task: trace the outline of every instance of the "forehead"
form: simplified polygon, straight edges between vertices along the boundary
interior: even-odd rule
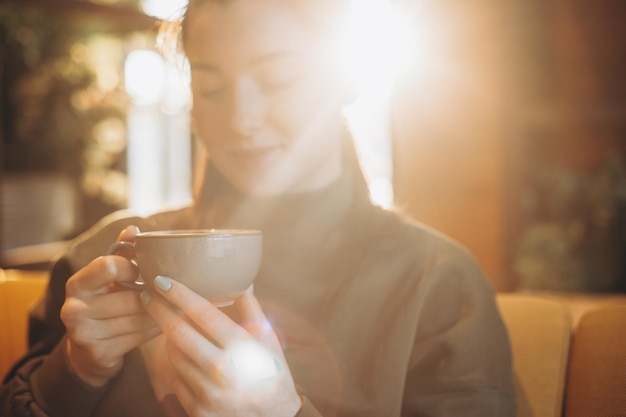
[[[187,16],[186,53],[192,65],[196,62],[215,64],[226,64],[230,61],[244,64],[264,55],[280,52],[306,53],[313,50],[315,36],[312,30],[306,26],[292,9],[285,6],[283,2],[276,2],[257,0],[237,0],[223,4],[210,1],[194,9],[192,14]]]

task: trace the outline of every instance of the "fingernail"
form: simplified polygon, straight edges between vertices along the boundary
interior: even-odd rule
[[[153,282],[156,287],[160,290],[166,292],[171,288],[172,284],[171,280],[163,276],[157,276],[154,280]]]
[[[138,234],[140,231],[138,227],[134,225],[130,225],[126,227],[119,233],[118,238],[118,240],[124,236],[129,234],[134,235]]]
[[[142,291],[140,294],[140,299],[143,305],[148,305],[152,298],[152,294],[150,292],[146,291]]]
[[[130,225],[126,227],[125,231],[126,231],[130,233],[136,234],[140,232],[139,228],[135,225]]]

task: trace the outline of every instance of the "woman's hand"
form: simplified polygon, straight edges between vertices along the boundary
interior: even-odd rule
[[[66,298],[61,310],[61,319],[67,330],[67,357],[69,365],[76,375],[85,382],[95,387],[103,386],[121,370],[125,354],[160,333],[160,329],[146,312],[141,303],[137,292],[126,289],[117,283],[123,281],[135,281],[138,275],[137,268],[125,256],[101,256],[71,276],[66,285]],[[130,226],[120,233],[118,240],[133,241],[139,230],[134,226]]]
[[[300,410],[301,400],[297,393],[277,336],[269,325],[258,302],[252,293],[247,292],[234,302],[242,324],[237,323],[209,302],[180,283],[164,277],[156,277],[154,286],[162,297],[144,291],[141,296],[144,306],[161,328],[167,340],[167,356],[177,376],[173,383],[175,392],[181,404],[191,417],[211,416],[280,417],[292,417]]]

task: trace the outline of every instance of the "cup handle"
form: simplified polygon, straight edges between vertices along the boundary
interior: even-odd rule
[[[117,251],[123,248],[129,249],[134,252],[134,243],[126,241],[117,241],[109,247],[108,252],[107,250],[107,255],[115,255]]]
[[[117,241],[110,246],[107,252],[107,255],[115,255],[117,251],[124,248],[130,250],[134,252],[134,243],[126,241]],[[139,291],[143,291],[145,288],[145,281],[138,280],[133,282],[129,281],[118,281],[119,284],[123,286],[132,290]],[[130,261],[136,264],[136,260],[134,259]]]

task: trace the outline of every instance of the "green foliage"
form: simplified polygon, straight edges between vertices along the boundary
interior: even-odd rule
[[[93,127],[100,121],[109,117],[123,117],[125,109],[123,99],[113,99],[97,92],[95,86],[96,76],[91,68],[76,52],[95,32],[87,23],[77,18],[34,8],[2,5],[0,9],[0,37],[2,52],[2,107],[3,171],[9,173],[52,171],[67,174],[76,179],[80,178],[85,166],[84,154],[92,138]],[[93,96],[91,101],[85,96]]]

